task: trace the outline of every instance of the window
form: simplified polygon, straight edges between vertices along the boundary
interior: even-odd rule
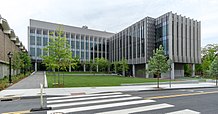
[[[89,50],[89,45],[87,41],[86,44],[86,50]]]
[[[48,30],[43,30],[43,35],[48,35]]]
[[[71,41],[71,48],[74,49],[75,49],[75,41]]]
[[[80,49],[80,45],[79,41],[76,41],[76,49]]]
[[[30,28],[30,33],[34,33],[33,34],[35,33],[35,29],[34,28]]]
[[[81,55],[81,59],[84,59],[84,52],[82,50]]]
[[[47,37],[43,37],[43,46],[47,46],[48,42],[48,38]]]
[[[41,55],[41,49],[39,48],[37,48],[37,56],[40,57]]]
[[[37,37],[37,45],[40,46],[41,46],[41,37]]]
[[[84,49],[84,43],[85,42],[81,41],[81,49]]]
[[[31,56],[35,56],[35,48],[32,48],[31,46],[30,50],[30,54]]]
[[[35,36],[30,36],[30,45],[35,45]]]
[[[86,58],[88,61],[89,56],[89,52],[86,52]]]

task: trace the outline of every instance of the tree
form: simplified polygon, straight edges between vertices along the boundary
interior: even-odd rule
[[[218,57],[215,57],[215,58],[211,64],[210,67],[210,74],[213,76],[211,77],[216,77],[216,86],[217,86],[218,72]]]
[[[124,72],[122,73],[125,77],[125,72],[129,70],[129,66],[127,60],[125,59],[121,59],[123,60],[119,61],[118,71]]]
[[[158,46],[160,47],[156,49],[156,53],[154,49],[153,54],[153,58],[152,56],[148,62],[148,73],[152,74],[157,75],[157,88],[159,88],[159,80],[161,73],[166,73],[170,68],[169,60],[167,60],[167,58],[164,54],[164,50],[162,46],[162,45]]]
[[[218,49],[218,44],[210,44],[206,45],[204,48],[203,47],[201,52],[202,54],[202,61],[201,68],[204,76],[209,76],[210,72],[209,73],[209,68],[215,57],[215,55]]]
[[[58,84],[60,87],[60,77],[59,73],[60,69],[65,69],[70,66],[71,66],[73,61],[72,56],[72,51],[70,50],[70,46],[67,41],[63,31],[61,28],[62,27],[58,27],[55,33],[52,34],[54,35],[50,35],[50,41],[46,47],[44,49],[45,52],[49,54],[47,55],[42,56],[43,60],[43,65],[44,63],[47,68],[57,69],[58,71]]]
[[[119,62],[118,61],[114,61],[113,64],[114,68],[113,66],[113,69],[116,74],[118,70],[118,66]]]
[[[106,71],[106,70],[108,66],[108,60],[102,57],[103,58],[97,58],[96,57],[95,62],[98,67],[99,71],[102,71],[100,72]]]
[[[17,52],[14,52],[12,59],[12,68],[15,69],[13,70],[17,72],[17,69],[18,71],[21,67],[21,61],[22,63],[20,56],[21,55]]]
[[[20,54],[20,58],[22,63],[21,64],[21,69],[23,70],[24,76],[26,74],[26,70],[30,68],[31,66],[31,60],[30,56],[26,53],[22,52],[18,53]]]

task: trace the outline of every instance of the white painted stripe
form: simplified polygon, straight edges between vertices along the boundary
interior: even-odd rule
[[[164,104],[159,104],[155,105],[145,106],[133,108],[124,109],[120,110],[117,110],[105,112],[96,113],[99,114],[125,114],[134,113],[148,111],[160,109],[174,107],[174,105],[169,105],[171,104],[162,103]]]
[[[200,112],[195,111],[188,109],[183,109],[185,110],[176,111],[168,113],[165,114],[200,114]]]
[[[88,101],[80,102],[82,101],[78,102],[68,103],[59,104],[55,104],[47,105],[47,107],[57,108],[58,107],[70,106],[83,105],[88,104],[101,103],[112,102],[119,101],[132,100],[141,99],[141,97],[127,97],[123,98],[118,98],[110,99],[96,100]]]
[[[51,100],[62,99],[72,98],[85,97],[98,96],[108,95],[112,95],[123,94],[121,92],[118,92],[114,93],[110,93],[96,94],[91,94],[81,95],[73,96],[69,96],[55,97],[51,97],[47,98],[47,100]]]
[[[127,97],[132,95],[125,94],[123,95],[118,95],[108,96],[104,96],[90,97],[83,98],[69,99],[59,100],[47,101],[48,105],[50,103],[55,103],[68,102],[76,101],[85,100],[91,100],[105,98],[109,98],[122,97]]]
[[[138,100],[136,101],[121,102],[117,103],[104,104],[96,105],[81,107],[71,108],[63,109],[55,110],[47,111],[47,114],[51,114],[55,112],[59,112],[68,113],[73,112],[84,111],[98,109],[107,108],[121,106],[131,105],[138,104],[147,103],[156,102],[153,100]]]

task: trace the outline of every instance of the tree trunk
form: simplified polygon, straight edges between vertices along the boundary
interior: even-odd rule
[[[60,78],[59,71],[59,67],[58,69],[58,84],[60,87]]]
[[[157,80],[157,88],[159,88],[159,81],[160,73],[158,73]]]

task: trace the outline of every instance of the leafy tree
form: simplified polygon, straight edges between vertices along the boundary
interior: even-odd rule
[[[202,70],[204,76],[209,76],[209,68],[215,57],[215,55],[218,49],[218,44],[210,44],[206,45],[204,48],[203,47],[201,52],[202,54],[202,62],[201,66]]]
[[[106,70],[108,66],[108,60],[102,57],[103,58],[96,58],[95,61],[96,65],[98,65],[98,68],[101,72],[106,71]]]
[[[184,72],[185,76],[191,76],[192,74],[192,70],[190,66],[190,64],[185,64],[184,67]]]
[[[50,35],[50,41],[46,47],[44,49],[45,52],[50,54],[42,56],[43,60],[43,63],[47,68],[56,69],[58,70],[58,84],[60,87],[60,76],[59,71],[65,69],[70,66],[71,66],[73,61],[72,56],[72,50],[71,52],[70,47],[66,39],[66,35],[65,37],[63,30],[59,27],[54,34],[54,36]]]
[[[21,62],[22,62],[20,58],[20,54],[18,52],[14,52],[13,54],[12,61],[12,68],[16,71],[20,69],[21,69]]]
[[[119,62],[118,61],[114,61],[113,64],[113,69],[116,74],[118,70],[118,66]]]
[[[26,53],[22,52],[18,53],[20,54],[20,58],[22,63],[21,64],[21,69],[23,69],[24,75],[26,74],[26,70],[28,70],[31,66],[31,60],[30,56]]]
[[[118,71],[124,72],[122,73],[125,77],[125,72],[129,70],[129,66],[127,60],[126,59],[122,59],[122,60],[118,62],[118,64],[119,62]]]
[[[152,56],[148,62],[148,73],[157,75],[157,88],[159,88],[159,80],[161,73],[166,73],[170,68],[169,60],[167,60],[167,58],[164,54],[164,50],[162,46],[161,44],[160,47],[156,49],[156,53],[154,49],[153,54],[153,58]]]
[[[216,77],[216,85],[217,85],[218,71],[218,57],[215,57],[215,58],[211,64],[210,67],[210,74],[213,76],[211,77]]]

